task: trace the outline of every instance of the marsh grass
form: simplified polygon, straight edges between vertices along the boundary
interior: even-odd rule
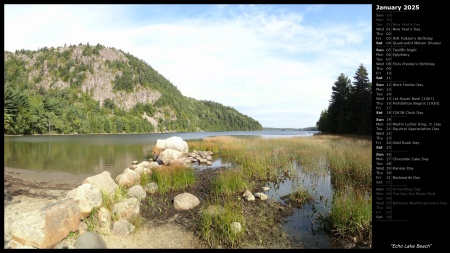
[[[169,191],[175,191],[184,189],[194,184],[196,180],[195,177],[195,173],[193,169],[189,167],[172,166],[168,166],[163,168],[155,168],[151,176],[151,180],[158,184],[158,191],[163,194]]]
[[[330,223],[335,234],[340,235],[346,235],[357,236],[361,238],[371,238],[372,232],[372,197],[356,191],[347,190],[347,191],[337,193],[333,197],[332,205],[329,217]]]
[[[322,215],[337,234],[357,234],[370,237],[372,228],[371,221],[372,216],[371,199],[366,196],[371,196],[372,182],[372,142],[370,138],[360,138],[356,136],[323,135],[308,137],[276,138],[265,139],[261,138],[245,138],[229,136],[208,137],[201,141],[187,141],[190,148],[200,150],[208,150],[221,154],[222,160],[240,166],[241,170],[224,173],[215,178],[213,184],[212,202],[218,202],[224,196],[219,194],[231,195],[236,191],[244,189],[244,186],[251,187],[250,182],[258,181],[273,181],[283,176],[296,177],[299,166],[304,173],[324,175],[331,174],[331,180],[335,190],[332,206],[330,213]],[[213,242],[221,242],[218,238],[211,235],[209,226],[214,223],[216,227],[226,227],[226,222],[221,223],[220,218],[202,217],[206,220],[202,224],[204,237]],[[300,201],[312,200],[310,195],[300,190],[292,193],[291,197]],[[300,184],[297,189],[302,189]]]
[[[368,191],[372,189],[372,145],[371,141],[364,139],[347,138],[341,137],[342,138],[332,137],[329,142],[330,148],[328,151],[328,158],[331,170],[331,179],[335,188],[340,191],[348,187],[358,190],[359,189]]]
[[[238,169],[227,169],[229,170],[222,171],[212,180],[211,185],[211,193],[217,195],[221,194],[230,195],[235,194],[238,192],[242,192],[252,187],[252,183],[246,179],[245,175],[244,175],[242,170]]]
[[[215,248],[220,245],[234,248],[238,246],[241,238],[245,233],[245,220],[242,211],[242,205],[236,196],[247,189],[251,188],[253,184],[245,178],[241,169],[227,169],[229,170],[219,171],[212,180],[211,185],[211,191],[206,204],[202,208],[199,223],[202,238],[208,243],[210,247]],[[240,222],[242,230],[240,231],[233,230],[232,225],[233,222]]]
[[[293,192],[286,197],[289,199],[289,202],[297,207],[301,207],[302,205],[314,200],[314,196],[306,189],[305,188],[300,186]]]
[[[152,178],[151,175],[143,173],[141,176],[141,180],[140,185],[144,187],[149,183],[152,182]]]
[[[199,222],[199,226],[201,231],[201,236],[211,248],[216,248],[220,246],[224,246],[232,248],[237,248],[243,235],[245,235],[245,220],[243,214],[241,202],[235,200],[232,196],[224,195],[216,196],[212,199],[208,199],[206,204],[202,206]],[[233,222],[239,222],[242,226],[240,232],[232,228]],[[212,209],[216,211],[211,211]]]

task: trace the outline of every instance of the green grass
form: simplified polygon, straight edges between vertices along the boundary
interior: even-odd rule
[[[329,219],[335,234],[340,235],[365,236],[371,236],[372,222],[372,201],[371,197],[353,191],[337,192],[333,198],[331,211],[330,212]]]
[[[216,202],[209,202],[202,206],[201,213],[199,220],[199,226],[201,230],[201,236],[211,248],[217,248],[219,245],[231,248],[237,248],[242,237],[245,233],[245,219],[242,212],[242,205],[240,201],[236,201],[231,196],[222,196],[221,202],[219,199],[215,199]],[[232,229],[232,222],[240,222],[242,230],[238,232],[238,231]],[[220,211],[216,212],[207,211],[207,208],[221,206]]]
[[[84,220],[87,226],[87,230],[90,231],[95,231],[98,225],[98,221],[96,215],[98,211],[99,208],[94,207],[92,210],[90,215]]]
[[[106,191],[102,190],[101,189],[102,199],[102,206],[107,208],[108,210],[112,210],[113,205],[116,203],[127,199],[127,190],[129,190],[125,187],[119,186],[117,186],[115,191],[113,195],[112,196],[107,193]]]
[[[223,194],[228,195],[232,195],[236,193],[244,191],[251,188],[252,183],[247,180],[244,176],[242,170],[236,169],[227,169],[229,170],[222,171],[212,180],[211,185],[211,193],[218,195]]]
[[[170,191],[175,191],[182,190],[192,185],[196,182],[195,173],[193,169],[189,167],[183,167],[166,166],[154,169],[150,179],[158,184],[158,192],[163,194]]]
[[[151,175],[145,174],[145,173],[141,175],[141,180],[140,185],[144,187],[149,183],[153,181],[150,180],[152,179]]]
[[[236,200],[238,198],[229,198],[235,193],[250,188],[255,180],[273,181],[282,176],[296,177],[299,167],[302,172],[321,175],[331,174],[331,179],[335,192],[330,213],[323,214],[332,229],[339,235],[352,235],[357,234],[371,238],[372,218],[371,199],[366,196],[371,195],[372,183],[372,139],[352,136],[322,135],[309,137],[277,138],[266,139],[262,138],[244,138],[228,136],[209,137],[201,141],[187,141],[191,150],[209,150],[220,154],[223,161],[235,164],[238,169],[225,171],[218,175],[212,182],[212,190],[211,203],[224,202],[223,198]],[[224,243],[226,237],[224,232],[228,221],[207,216],[203,218],[202,229],[204,238],[213,244]],[[289,196],[299,202],[311,201],[313,197],[304,191],[300,181],[297,190]],[[237,210],[229,209],[230,214],[239,215]],[[210,233],[217,231],[220,235],[214,236]],[[235,243],[229,240],[229,244]]]

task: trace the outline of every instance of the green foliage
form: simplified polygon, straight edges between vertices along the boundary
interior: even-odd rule
[[[113,109],[115,108],[115,104],[114,104],[113,100],[109,99],[111,98],[106,98],[103,103],[103,106],[106,108]]]
[[[318,129],[323,132],[334,133],[354,133],[371,135],[372,131],[372,85],[369,80],[366,68],[361,64],[357,70],[354,77],[354,81],[351,85],[350,79],[343,74],[340,75],[332,88],[332,96],[327,110],[322,111],[319,121],[317,123]]]
[[[18,50],[14,53],[5,51],[4,80],[4,132],[8,135],[41,134],[132,133],[149,133],[157,131],[186,132],[211,131],[262,130],[260,123],[230,107],[215,102],[197,100],[183,96],[176,87],[144,61],[120,50],[112,49],[125,57],[121,59],[102,61],[99,57],[101,51],[106,49],[103,45],[80,45],[73,45],[56,48],[45,47],[36,51]],[[106,71],[116,77],[112,82],[114,92],[132,93],[136,90],[146,89],[159,92],[162,96],[153,103],[138,103],[132,108],[126,111],[110,98],[104,98],[102,105],[94,98],[93,89],[84,92],[81,88],[89,75],[98,76],[97,71]],[[158,123],[157,129],[147,120],[143,118],[144,114],[152,118],[160,113],[164,116],[154,118]],[[94,67],[100,61],[104,62],[98,68]],[[81,56],[76,52],[81,49]]]

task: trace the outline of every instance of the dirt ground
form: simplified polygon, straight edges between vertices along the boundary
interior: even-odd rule
[[[243,210],[246,221],[246,227],[245,234],[238,245],[210,245],[201,238],[197,223],[201,207],[206,201],[209,191],[211,179],[216,173],[220,173],[220,169],[207,169],[200,171],[196,171],[196,184],[183,192],[188,192],[200,198],[200,205],[193,210],[185,211],[178,211],[173,208],[173,197],[182,192],[170,192],[163,195],[153,193],[151,202],[143,201],[141,207],[142,223],[133,234],[126,236],[101,235],[105,241],[108,248],[143,249],[181,249],[188,248],[192,249],[213,248],[269,248],[273,249],[300,248],[293,245],[292,241],[286,233],[282,230],[283,218],[292,213],[292,208],[270,201],[262,201],[258,199],[254,202],[243,203]],[[22,175],[10,171],[4,173],[4,204],[5,248],[12,247],[11,242],[10,227],[13,221],[19,219],[29,212],[65,197],[68,192],[80,185],[72,183],[60,183],[41,181],[24,180]],[[68,238],[64,240],[71,248],[75,242],[76,238]],[[275,225],[266,222],[265,217],[272,217]],[[260,191],[260,186],[255,186],[253,192]]]

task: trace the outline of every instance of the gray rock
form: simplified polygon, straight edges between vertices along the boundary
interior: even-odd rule
[[[112,216],[118,215],[119,219],[133,220],[136,218],[140,215],[140,202],[138,199],[134,198],[130,198],[126,200],[119,202],[113,205],[112,212]]]
[[[146,198],[146,192],[142,186],[140,185],[136,185],[134,186],[133,186],[128,190],[127,195],[131,198],[135,198],[141,201]]]
[[[126,168],[123,173],[120,174],[116,177],[115,182],[120,186],[126,187],[129,188],[140,183],[141,179],[141,177],[138,172],[135,171],[130,169]]]
[[[242,230],[242,225],[238,222],[234,222],[230,225],[231,231],[235,234],[240,233]]]
[[[242,196],[245,197],[249,196],[247,195],[252,195],[252,193],[248,190],[246,190],[243,194]]]
[[[174,197],[174,206],[176,210],[189,210],[194,208],[200,204],[200,200],[197,197],[190,193],[183,193]]]
[[[120,235],[125,236],[130,234],[134,232],[136,227],[126,220],[122,219],[118,221],[113,223],[113,233],[116,235]]]
[[[106,171],[91,177],[86,178],[82,183],[83,184],[88,183],[93,185],[98,189],[101,191],[105,191],[109,196],[113,196],[115,192],[118,185],[115,183],[111,176],[110,172]]]
[[[262,200],[267,200],[268,198],[268,196],[266,194],[259,192],[254,194],[256,198],[258,198]]]
[[[148,183],[145,187],[145,191],[150,194],[155,193],[157,191],[158,187],[157,183],[153,182]]]
[[[69,247],[68,243],[66,241],[62,241],[58,243],[53,246],[53,249],[68,249]]]
[[[75,200],[81,212],[82,220],[89,216],[93,208],[95,207],[97,208],[101,206],[103,201],[103,197],[99,189],[93,185],[89,183],[84,183],[76,189],[72,190],[73,191],[68,192],[67,197]]]
[[[101,236],[93,232],[87,232],[79,236],[74,245],[75,249],[105,249],[107,248],[106,244]]]

